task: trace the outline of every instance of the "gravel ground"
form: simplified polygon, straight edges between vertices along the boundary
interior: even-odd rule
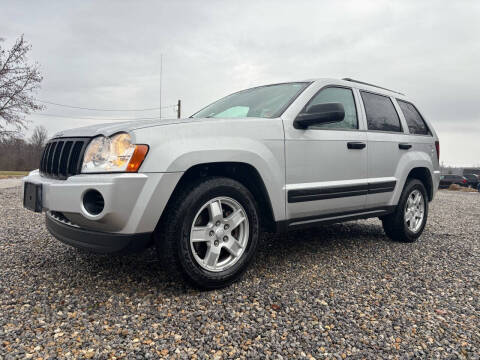
[[[415,244],[394,243],[386,238],[377,219],[334,225],[277,236],[269,236],[263,241],[256,260],[241,282],[219,291],[199,292],[170,281],[152,251],[131,256],[101,256],[77,251],[53,239],[45,229],[42,216],[22,209],[19,197],[21,191],[17,188],[0,190],[0,358],[159,358],[307,358],[480,358],[480,194],[440,191],[432,205],[429,222],[422,238]]]
[[[8,188],[17,187],[20,185],[22,181],[21,178],[10,178],[2,179],[0,176],[0,189],[4,189]]]

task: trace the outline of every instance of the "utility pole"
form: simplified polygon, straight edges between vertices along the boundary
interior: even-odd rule
[[[161,120],[162,116],[162,80],[163,62],[163,54],[161,54],[160,63],[160,84],[159,105],[160,109],[159,110],[159,117]]]
[[[181,100],[178,100],[177,107],[177,118],[180,119],[181,117]]]

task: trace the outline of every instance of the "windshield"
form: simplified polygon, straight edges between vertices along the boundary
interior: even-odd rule
[[[192,116],[194,118],[203,118],[207,117],[224,118],[236,118],[251,117],[272,118],[280,116],[288,106],[310,83],[306,82],[298,82],[296,83],[286,83],[263,86],[244,90],[227,96],[217,101],[201,110]]]

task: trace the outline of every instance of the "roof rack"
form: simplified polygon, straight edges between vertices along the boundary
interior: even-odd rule
[[[342,80],[346,81],[353,82],[357,83],[374,87],[389,91],[395,93],[405,96],[403,93],[386,88],[369,83],[365,82],[364,82],[350,78],[343,78]]]

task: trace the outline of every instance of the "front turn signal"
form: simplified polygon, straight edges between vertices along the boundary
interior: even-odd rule
[[[147,154],[149,149],[148,145],[136,145],[135,148],[134,152],[128,164],[126,171],[129,172],[137,172],[144,160]]]

